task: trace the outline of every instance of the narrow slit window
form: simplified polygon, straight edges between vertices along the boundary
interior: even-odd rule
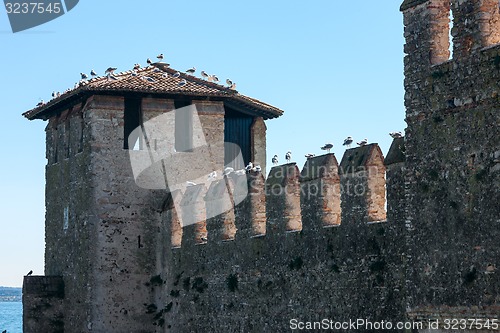
[[[133,131],[142,125],[142,120],[141,99],[137,98],[125,98],[124,109],[124,134],[123,149],[132,149],[137,150],[142,149],[143,143],[140,136],[137,134],[135,140],[131,140],[130,135],[134,132],[134,134],[142,132],[141,131]],[[135,145],[130,145],[129,142],[135,142]]]
[[[189,152],[193,150],[193,109],[185,106],[192,104],[188,101],[175,101],[175,150],[178,152]]]

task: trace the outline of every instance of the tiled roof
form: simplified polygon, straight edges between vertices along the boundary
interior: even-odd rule
[[[278,117],[283,114],[283,111],[273,106],[241,94],[236,91],[219,84],[201,79],[191,75],[180,72],[180,76],[176,78],[172,76],[178,71],[165,67],[163,63],[158,63],[151,66],[145,67],[135,71],[128,71],[119,73],[109,77],[105,76],[83,81],[76,87],[51,100],[45,104],[23,113],[24,116],[30,120],[35,119],[44,118],[44,115],[55,109],[62,103],[84,94],[88,95],[102,92],[111,93],[125,93],[130,92],[139,93],[171,95],[181,95],[197,97],[214,97],[229,101],[238,106],[243,107],[252,111],[266,119]],[[185,79],[186,83],[184,86],[179,86],[179,83]]]

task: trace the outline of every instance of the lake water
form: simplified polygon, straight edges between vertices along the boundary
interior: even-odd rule
[[[7,329],[7,333],[22,333],[22,302],[0,302],[0,332]]]

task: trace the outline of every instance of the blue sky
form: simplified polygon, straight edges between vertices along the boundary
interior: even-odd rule
[[[144,63],[161,52],[174,69],[184,70],[192,66],[235,81],[239,92],[286,110],[283,117],[268,122],[268,159],[277,153],[283,162],[285,152],[291,149],[294,161],[303,167],[305,153],[321,154],[320,146],[331,141],[339,162],[343,154],[342,141],[348,134],[358,141],[366,137],[371,142],[379,142],[385,155],[392,141],[387,132],[405,129],[403,97],[403,32],[402,15],[399,11],[400,0],[364,1],[315,0],[311,1],[261,1],[243,2],[222,0],[208,1],[154,1],[82,0],[73,10],[58,19],[24,32],[12,34],[5,9],[0,8],[1,82],[0,97],[3,125],[0,135],[3,150],[0,169],[3,179],[0,194],[0,286],[22,286],[22,276],[32,269],[35,275],[43,275],[44,241],[44,182],[45,150],[44,122],[24,120],[21,113],[35,106],[41,98],[48,101],[53,90],[63,91],[79,80],[79,73],[94,69],[101,74],[110,66],[118,67],[118,71],[131,69],[135,62]]]

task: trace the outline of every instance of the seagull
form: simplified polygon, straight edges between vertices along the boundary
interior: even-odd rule
[[[234,174],[239,176],[244,175],[248,172],[247,171],[246,169],[241,169],[234,172]]]
[[[90,73],[90,74],[92,77],[96,77],[97,75],[97,73],[92,69]]]
[[[315,157],[315,154],[309,153],[304,156],[308,159],[310,159]]]
[[[211,75],[213,82],[219,82],[219,78],[215,75]]]
[[[333,144],[329,143],[327,143],[322,147],[321,148],[322,150],[326,150],[328,154],[329,152],[330,154],[330,150],[333,148]]]
[[[256,165],[253,169],[254,172],[261,172],[262,170],[260,165]]]
[[[166,72],[162,74],[162,77],[167,78],[168,77],[168,73]]]
[[[236,90],[236,83],[232,83],[232,84],[229,88],[229,89],[234,90]]]
[[[230,167],[226,167],[224,170],[224,175],[228,175],[233,172],[234,172],[234,168]]]
[[[403,133],[399,131],[397,132],[390,132],[389,135],[394,139],[400,138],[404,135],[401,134]]]
[[[55,98],[56,96],[56,91],[53,91],[52,96],[52,98]]]
[[[349,147],[350,147],[353,141],[353,138],[350,136],[349,136],[345,139],[344,140],[343,145]]]
[[[155,73],[162,72],[159,68],[155,67],[156,68],[152,71]]]
[[[208,177],[208,181],[212,181],[216,179],[217,177],[217,173],[216,171],[212,171],[209,175]]]
[[[209,76],[205,71],[201,71],[201,74],[202,78],[209,78]]]
[[[56,97],[60,97],[61,95],[60,91],[59,93],[58,91],[56,94]]]
[[[157,58],[160,62],[164,59],[164,57],[163,53],[162,53],[158,55]]]
[[[178,87],[182,87],[186,85],[187,83],[188,82],[184,79],[178,83]]]
[[[131,76],[136,77],[137,76],[137,72],[138,71],[134,70],[131,72]]]
[[[359,146],[363,146],[367,144],[368,140],[366,138],[361,141],[357,143]]]
[[[152,64],[152,62],[150,58],[147,58],[147,64],[150,65]]]
[[[193,67],[189,68],[187,71],[186,69],[186,73],[190,74],[194,74],[196,70],[196,67]]]
[[[44,101],[42,100],[38,103],[37,103],[36,107],[39,107],[44,105]]]
[[[285,161],[286,159],[287,163],[289,163],[291,159],[291,151],[288,151],[285,156]]]
[[[137,64],[134,64],[133,70],[137,70],[141,68],[140,64],[136,63]]]
[[[177,71],[177,72],[173,74],[173,77],[176,78],[180,77],[180,72]]]
[[[142,76],[141,79],[146,80],[150,82],[154,82],[156,81],[152,78],[148,76]]]
[[[249,162],[245,169],[247,171],[251,171],[253,168],[253,163],[251,162]]]
[[[233,85],[233,82],[228,78],[227,80],[226,78],[226,83],[229,87]]]
[[[110,68],[106,69],[105,74],[109,74],[112,75],[113,73],[117,68],[112,67],[108,67]]]
[[[30,276],[34,273],[33,272],[31,269],[27,274],[26,276]]]
[[[279,156],[275,155],[274,156],[272,159],[273,166],[274,165],[278,165],[279,161],[278,163],[278,157]]]
[[[198,185],[197,184],[193,182],[189,181],[187,181],[186,184],[187,187],[194,186]]]
[[[81,80],[85,80],[88,79],[88,75],[84,73],[80,73],[81,77]]]

